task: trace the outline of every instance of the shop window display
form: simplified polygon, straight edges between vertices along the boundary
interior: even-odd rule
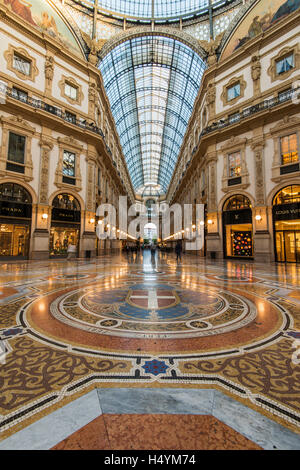
[[[60,227],[51,227],[50,234],[50,256],[66,256],[69,245],[74,245],[78,248],[79,234],[79,229],[68,228]]]

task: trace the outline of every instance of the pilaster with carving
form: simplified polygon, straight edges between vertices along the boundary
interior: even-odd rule
[[[253,82],[254,92],[254,97],[258,97],[261,93],[261,85],[260,81],[261,75],[261,64],[259,55],[253,55],[251,61],[251,74]]]
[[[52,94],[52,84],[54,73],[54,58],[51,54],[46,56],[45,65],[45,71],[44,69],[45,75],[45,94],[50,95]]]
[[[41,150],[41,166],[40,181],[39,202],[42,204],[48,204],[49,177],[49,167],[50,153],[53,148],[53,144],[46,138],[42,137],[39,143]]]
[[[216,87],[214,83],[215,82],[210,82],[207,87],[206,100],[206,104],[208,109],[209,117],[209,124],[215,119],[216,109],[215,105],[216,99]]]
[[[91,82],[89,85],[88,98],[89,107],[88,111],[89,115],[93,121],[95,118],[95,110],[96,100],[97,90],[97,86],[95,82]]]
[[[263,136],[259,136],[261,137],[256,138],[252,141],[251,148],[253,151],[254,158],[255,176],[255,183],[256,201],[256,205],[261,205],[262,207],[265,203],[265,193],[264,170],[263,154],[264,144],[265,146]]]

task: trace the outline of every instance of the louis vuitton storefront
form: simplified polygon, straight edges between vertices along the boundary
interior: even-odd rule
[[[223,207],[222,219],[223,225],[224,255],[225,258],[253,258],[253,236],[252,215],[251,202],[245,195],[237,195],[229,198],[225,203]]]
[[[13,258],[22,259],[27,259],[29,254],[29,247],[31,226],[32,206],[32,198],[26,189],[21,185],[14,183],[5,183],[0,185],[0,259],[9,259]]]
[[[272,207],[275,247],[276,262],[300,263],[300,185],[290,185],[279,191],[275,196],[273,200],[273,209]]]

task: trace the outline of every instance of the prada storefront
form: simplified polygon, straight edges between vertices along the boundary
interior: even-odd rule
[[[281,262],[285,262],[300,263],[300,185],[292,185],[284,188],[275,195],[273,202],[273,206],[272,210],[273,214],[273,220],[276,261]]]
[[[25,188],[15,183],[5,183],[0,185],[0,258],[2,259],[16,257],[20,259],[28,259],[29,249],[32,208],[32,198]]]
[[[246,196],[242,195],[231,196],[224,204],[222,216],[223,226],[224,254],[224,258],[253,258],[253,239],[252,216],[251,202]]]
[[[66,257],[68,252],[69,245],[75,245],[77,249],[77,255],[79,249],[80,227],[80,220],[81,216],[80,205],[76,198],[69,194],[60,194],[53,199],[50,235],[50,257]]]

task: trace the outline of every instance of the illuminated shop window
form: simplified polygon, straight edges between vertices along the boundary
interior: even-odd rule
[[[287,136],[281,137],[280,141],[281,145],[281,153],[282,163],[283,165],[295,162],[298,162],[299,158],[298,153],[298,138],[296,133]]]
[[[234,152],[236,153],[229,154],[228,157],[228,174],[229,178],[232,178],[240,176],[241,172],[241,156],[240,152]]]

